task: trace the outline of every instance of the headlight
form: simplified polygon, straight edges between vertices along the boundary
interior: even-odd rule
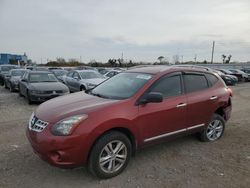
[[[75,127],[82,121],[88,118],[88,115],[84,114],[82,115],[77,115],[66,118],[60,121],[53,125],[52,129],[51,131],[53,135],[61,136],[65,136],[70,135]]]
[[[69,94],[69,90],[63,90],[64,95],[65,94]]]

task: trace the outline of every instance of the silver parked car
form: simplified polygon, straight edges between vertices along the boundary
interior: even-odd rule
[[[26,71],[26,69],[13,69],[9,71],[8,75],[6,75],[5,82],[5,88],[9,88],[11,92],[15,91],[19,89],[19,82],[21,79],[21,78]]]
[[[110,78],[122,72],[122,70],[111,70],[106,73],[104,75],[106,78]]]
[[[69,93],[69,91],[68,87],[64,84],[58,81],[54,74],[50,72],[46,71],[27,71],[22,77],[20,82],[19,83],[19,95],[22,96],[26,97],[29,103],[29,104],[33,102],[43,102],[52,98],[67,94]]]
[[[81,91],[91,89],[98,85],[107,79],[97,71],[89,70],[72,70],[74,71],[70,71],[64,78],[64,82],[69,88],[71,92]]]

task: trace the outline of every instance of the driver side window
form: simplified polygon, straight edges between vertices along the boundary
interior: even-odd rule
[[[73,75],[73,78],[77,78],[80,79],[80,77],[78,73],[76,71]]]
[[[150,92],[158,92],[162,94],[163,96],[163,98],[167,98],[175,96],[178,96],[182,94],[182,88],[181,75],[176,75],[170,76],[166,75],[168,76],[164,76],[154,84],[150,90]]]

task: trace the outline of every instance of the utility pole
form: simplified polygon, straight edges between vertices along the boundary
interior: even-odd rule
[[[197,55],[196,53],[194,58],[195,64],[197,61]]]
[[[213,63],[214,55],[215,41],[213,41],[212,50],[211,65]]]

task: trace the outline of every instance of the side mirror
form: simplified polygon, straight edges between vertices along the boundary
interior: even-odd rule
[[[76,76],[77,77],[72,77],[77,80],[78,80],[80,79]]]
[[[7,78],[10,78],[12,76],[8,74],[9,75],[4,76]]]
[[[23,82],[27,82],[27,80],[23,78],[23,79],[20,80]]]
[[[151,92],[147,94],[145,98],[141,101],[142,104],[151,103],[159,103],[163,101],[163,95],[161,93],[157,92]]]

